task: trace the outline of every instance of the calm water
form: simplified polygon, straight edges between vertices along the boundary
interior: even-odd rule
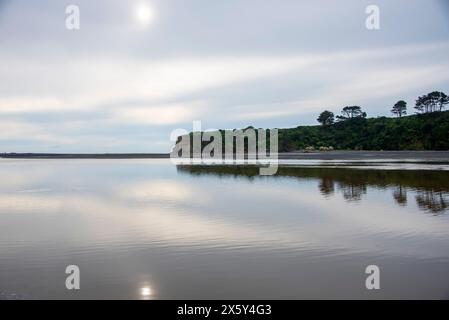
[[[367,298],[449,298],[449,171],[377,170],[333,168],[282,168],[275,177],[258,177],[256,169],[236,167],[176,167],[166,160],[0,160],[0,297],[10,297],[12,293],[28,299],[61,298],[173,299],[220,298],[236,299]],[[73,263],[81,268],[81,290],[72,293],[65,289],[65,267]],[[381,272],[381,290],[373,292],[365,289],[365,267],[372,264],[379,265]]]

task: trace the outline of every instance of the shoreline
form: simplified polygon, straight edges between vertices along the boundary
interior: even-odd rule
[[[0,158],[7,159],[169,159],[170,155],[167,153],[153,153],[149,154],[139,153],[108,154],[62,154],[40,153],[4,153],[0,154]]]
[[[313,160],[346,161],[359,161],[368,162],[391,161],[402,161],[407,162],[411,161],[416,162],[416,161],[431,162],[449,162],[449,151],[332,151],[320,152],[291,152],[279,154],[279,159],[286,160]]]
[[[294,152],[279,153],[278,159],[283,160],[326,160],[353,161],[375,162],[393,160],[398,161],[414,161],[437,162],[449,162],[449,151],[344,151],[306,152],[296,151]],[[1,153],[0,158],[7,159],[170,159],[170,153],[138,153],[108,154],[63,154],[41,153]]]

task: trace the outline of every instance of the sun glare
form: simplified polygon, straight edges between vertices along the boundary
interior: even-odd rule
[[[141,3],[136,7],[135,12],[136,19],[141,26],[145,26],[151,23],[153,19],[154,15],[154,13],[152,9],[149,4],[145,3]]]
[[[151,294],[151,288],[147,287],[143,287],[142,289],[141,287],[141,295],[145,297],[150,296]]]

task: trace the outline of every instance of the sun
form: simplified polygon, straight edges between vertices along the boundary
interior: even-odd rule
[[[151,7],[148,3],[142,2],[135,8],[135,16],[138,23],[143,26],[149,25],[152,21],[154,17],[154,13]]]
[[[141,295],[145,297],[150,296],[152,293],[151,288],[147,287],[142,287],[140,291],[141,291]]]

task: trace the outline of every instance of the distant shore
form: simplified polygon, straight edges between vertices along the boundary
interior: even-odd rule
[[[292,160],[328,160],[349,161],[353,160],[370,162],[371,161],[386,161],[390,160],[397,161],[414,161],[437,162],[449,162],[449,151],[347,151],[307,152],[297,151],[295,152],[287,152],[279,154],[279,159]],[[63,154],[41,153],[1,153],[0,158],[13,159],[166,159],[170,158],[170,154],[166,153],[130,153],[114,154],[110,153],[106,154]]]
[[[67,154],[45,153],[0,153],[0,158],[17,159],[167,159],[171,156],[167,153],[123,153],[91,154]]]

